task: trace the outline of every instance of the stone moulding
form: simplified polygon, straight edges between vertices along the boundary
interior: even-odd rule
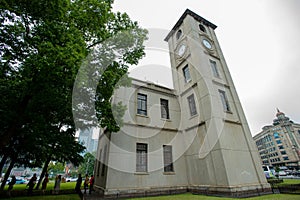
[[[122,198],[146,197],[152,196],[171,195],[188,193],[189,192],[195,195],[220,196],[224,197],[243,198],[264,195],[272,193],[272,189],[267,185],[264,186],[250,185],[248,187],[244,186],[221,187],[213,186],[206,186],[208,185],[203,186],[199,186],[187,186],[165,187],[150,187],[142,189],[133,188],[121,189],[109,189],[109,190],[101,188],[97,188],[101,196],[109,199]]]

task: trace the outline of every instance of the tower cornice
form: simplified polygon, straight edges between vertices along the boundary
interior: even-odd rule
[[[168,41],[168,40],[173,34],[182,23],[185,17],[188,15],[192,16],[193,18],[199,22],[203,23],[203,24],[208,26],[212,28],[212,29],[216,29],[217,27],[216,25],[210,22],[204,18],[200,16],[192,11],[188,9],[186,9],[182,16],[181,16],[172,29],[168,34],[164,40],[167,41]]]

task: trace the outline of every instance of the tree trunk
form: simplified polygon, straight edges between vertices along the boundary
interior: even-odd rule
[[[44,164],[44,166],[42,170],[42,172],[39,179],[35,189],[38,190],[41,183],[47,171],[49,163],[50,163],[51,159],[52,158],[48,158]]]
[[[0,190],[4,190],[4,189],[6,182],[8,179],[12,169],[13,169],[15,162],[15,161],[13,158],[10,163],[9,167],[5,174],[4,178],[2,182]]]
[[[2,171],[4,166],[6,162],[8,157],[7,154],[4,154],[1,160],[0,165],[0,177],[2,177]]]

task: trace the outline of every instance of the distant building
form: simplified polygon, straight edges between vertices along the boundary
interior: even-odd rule
[[[254,137],[260,156],[263,165],[278,166],[285,166],[291,169],[300,169],[300,124],[295,123],[285,116],[285,114],[277,109],[276,117],[273,121],[273,125],[264,126],[262,131],[256,135]]]
[[[29,170],[23,167],[18,167],[20,168],[13,168],[11,172],[11,175],[13,175],[17,177],[26,176]]]
[[[98,143],[99,133],[99,129],[95,128],[86,128],[88,129],[81,130],[79,131],[78,140],[80,142],[86,147],[86,152],[91,152],[89,153],[95,152],[97,151]]]

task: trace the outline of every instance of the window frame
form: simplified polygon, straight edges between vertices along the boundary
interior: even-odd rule
[[[169,108],[169,101],[166,99],[160,98],[161,114],[161,118],[166,119],[170,119]]]
[[[147,116],[147,96],[146,94],[138,93],[137,96],[137,114]]]
[[[190,82],[192,80],[190,72],[189,65],[188,64],[186,65],[182,68],[184,80],[186,84],[187,83]]]
[[[194,97],[194,94],[191,94],[191,95],[187,97],[188,104],[190,112],[190,115],[193,116],[197,115],[197,109]]]
[[[180,28],[176,33],[176,40],[179,40],[181,38],[182,34],[182,30]]]
[[[100,174],[101,162],[102,153],[102,149],[100,149],[99,156],[100,154],[99,159],[97,163],[97,176],[98,178]]]
[[[289,157],[288,156],[284,156],[283,158],[284,162],[285,160],[289,160]]]
[[[148,172],[148,144],[146,143],[136,143],[136,172]]]
[[[101,170],[101,177],[105,176],[106,166],[105,161],[106,163],[107,155],[107,144],[105,144],[103,152],[103,160]]]
[[[221,90],[219,90],[219,93],[222,105],[223,105],[223,108],[225,112],[231,112],[231,108],[229,102],[225,91]]]
[[[217,78],[221,78],[217,63],[216,61],[209,59],[210,65],[212,70],[213,76]]]
[[[199,24],[199,27],[200,31],[204,32],[205,33],[206,33],[206,29],[204,25],[203,24]]]
[[[173,156],[172,149],[172,145],[163,145],[163,156],[164,168],[164,172],[174,172]]]

